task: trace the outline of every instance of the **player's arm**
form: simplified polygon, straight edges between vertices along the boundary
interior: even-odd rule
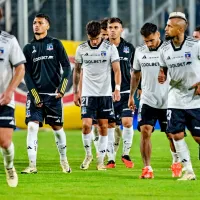
[[[22,80],[24,76],[25,73],[24,64],[19,64],[15,67],[14,74],[14,75],[12,80],[6,90],[1,94],[0,99],[0,105],[6,105],[11,101],[12,95],[15,90],[18,86]]]
[[[56,50],[58,57],[59,63],[61,64],[63,71],[62,78],[59,86],[56,92],[57,92],[57,94],[56,98],[62,98],[64,96],[66,89],[69,77],[71,74],[71,68],[69,60],[66,52],[62,44],[59,40],[57,40],[58,42]]]
[[[81,98],[82,95],[82,84],[83,74],[83,70],[81,70],[80,78],[79,85],[79,94]]]
[[[26,45],[23,50],[27,62],[25,64],[25,74],[24,78],[26,85],[27,89],[28,89],[31,100],[34,102],[37,107],[41,107],[43,103],[42,104],[42,100],[41,100],[35,84],[33,79],[32,78],[31,73],[32,75],[32,64],[33,64],[30,57],[31,51],[29,51],[29,49],[27,45]]]
[[[75,63],[75,65],[73,73],[73,88],[74,98],[74,102],[76,106],[80,106],[81,104],[80,97],[80,93],[79,91],[80,87],[79,83],[81,75],[81,63]]]
[[[113,95],[114,97],[114,101],[119,101],[120,99],[120,91],[121,81],[121,77],[120,62],[118,61],[114,61],[116,62],[112,62],[112,68],[114,73],[115,85],[115,90]]]
[[[158,76],[158,81],[161,85],[162,84],[167,80],[167,74],[168,68],[167,68],[163,54],[162,50],[160,53],[159,62],[160,66],[160,70]]]

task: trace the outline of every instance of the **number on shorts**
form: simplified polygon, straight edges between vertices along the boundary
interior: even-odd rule
[[[88,106],[88,97],[82,97],[81,102],[81,106]]]
[[[172,110],[167,110],[167,120],[170,121],[172,112]]]
[[[31,100],[27,100],[26,107],[28,110],[30,108]]]

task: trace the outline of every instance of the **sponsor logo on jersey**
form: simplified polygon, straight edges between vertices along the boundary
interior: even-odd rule
[[[160,62],[153,62],[151,63],[142,63],[141,66],[144,67],[149,67],[156,66],[160,66],[159,63]]]
[[[123,52],[125,53],[129,53],[130,51],[129,52],[129,47],[128,46],[124,46]]]
[[[120,57],[120,60],[128,61],[128,58],[126,57]]]
[[[185,52],[185,58],[189,60],[191,57],[191,53],[189,52]]]
[[[167,58],[167,60],[170,60],[171,59],[169,55]]]
[[[106,51],[101,51],[101,56],[104,56],[102,57],[106,56]]]
[[[187,65],[191,65],[193,63],[191,62],[181,62],[183,63],[170,64],[169,67],[172,68],[179,67],[183,67]]]
[[[49,51],[53,50],[53,45],[54,44],[50,43],[48,44],[47,45],[47,50]]]
[[[33,49],[32,54],[37,52],[35,46],[33,46]]]
[[[1,56],[4,52],[4,48],[2,47],[0,47],[0,54]]]
[[[105,60],[101,61],[103,60],[84,60],[84,63],[88,64],[93,63],[100,63],[105,62]]]
[[[34,57],[33,62],[41,61],[39,60],[44,60],[53,59],[55,57],[51,56],[43,56],[35,58]]]

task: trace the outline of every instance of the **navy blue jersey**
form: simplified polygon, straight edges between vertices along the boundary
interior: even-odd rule
[[[122,38],[121,39],[119,46],[117,47],[120,59],[121,79],[121,92],[130,90],[131,70],[133,63],[135,50],[134,46],[130,43],[126,41]],[[115,89],[114,73],[112,70],[111,74],[112,78],[111,77],[112,87],[112,91],[116,90]]]
[[[52,37],[46,36],[45,38],[37,40],[33,39],[30,43],[25,46],[23,51],[26,58],[27,62],[25,66],[26,71],[25,76],[25,81],[28,89],[31,96],[32,100],[34,100],[36,104],[40,102],[40,97],[39,93],[55,93],[56,90],[64,95],[66,88],[67,84],[67,80],[71,72],[70,62],[63,46],[61,42],[57,39]],[[63,75],[61,75],[61,66],[63,70]]]

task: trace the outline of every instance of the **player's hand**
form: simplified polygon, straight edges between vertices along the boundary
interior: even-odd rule
[[[58,92],[58,90],[57,88],[55,93],[57,94],[55,98],[58,99],[58,98],[62,98],[64,95],[62,93]]]
[[[142,93],[142,90],[138,89],[137,90],[137,98],[139,101]]]
[[[75,105],[80,107],[81,105],[81,99],[79,93],[75,93],[74,96],[74,103]]]
[[[113,94],[113,101],[115,102],[116,101],[120,101],[120,91],[119,90],[115,90]]]
[[[164,84],[165,80],[166,82],[166,77],[164,73],[163,69],[160,69],[158,77],[158,81],[160,84]]]
[[[13,92],[11,91],[6,91],[1,94],[0,95],[0,104],[1,106],[9,104],[12,98],[12,96]]]
[[[194,94],[195,95],[200,95],[200,82],[195,83],[197,84],[191,85],[193,86],[188,89],[190,90],[195,89]]]
[[[129,109],[133,111],[135,111],[136,106],[134,100],[135,99],[131,96],[129,96],[128,105]]]
[[[41,102],[37,104],[36,103],[36,107],[41,108],[43,105],[43,103]]]

